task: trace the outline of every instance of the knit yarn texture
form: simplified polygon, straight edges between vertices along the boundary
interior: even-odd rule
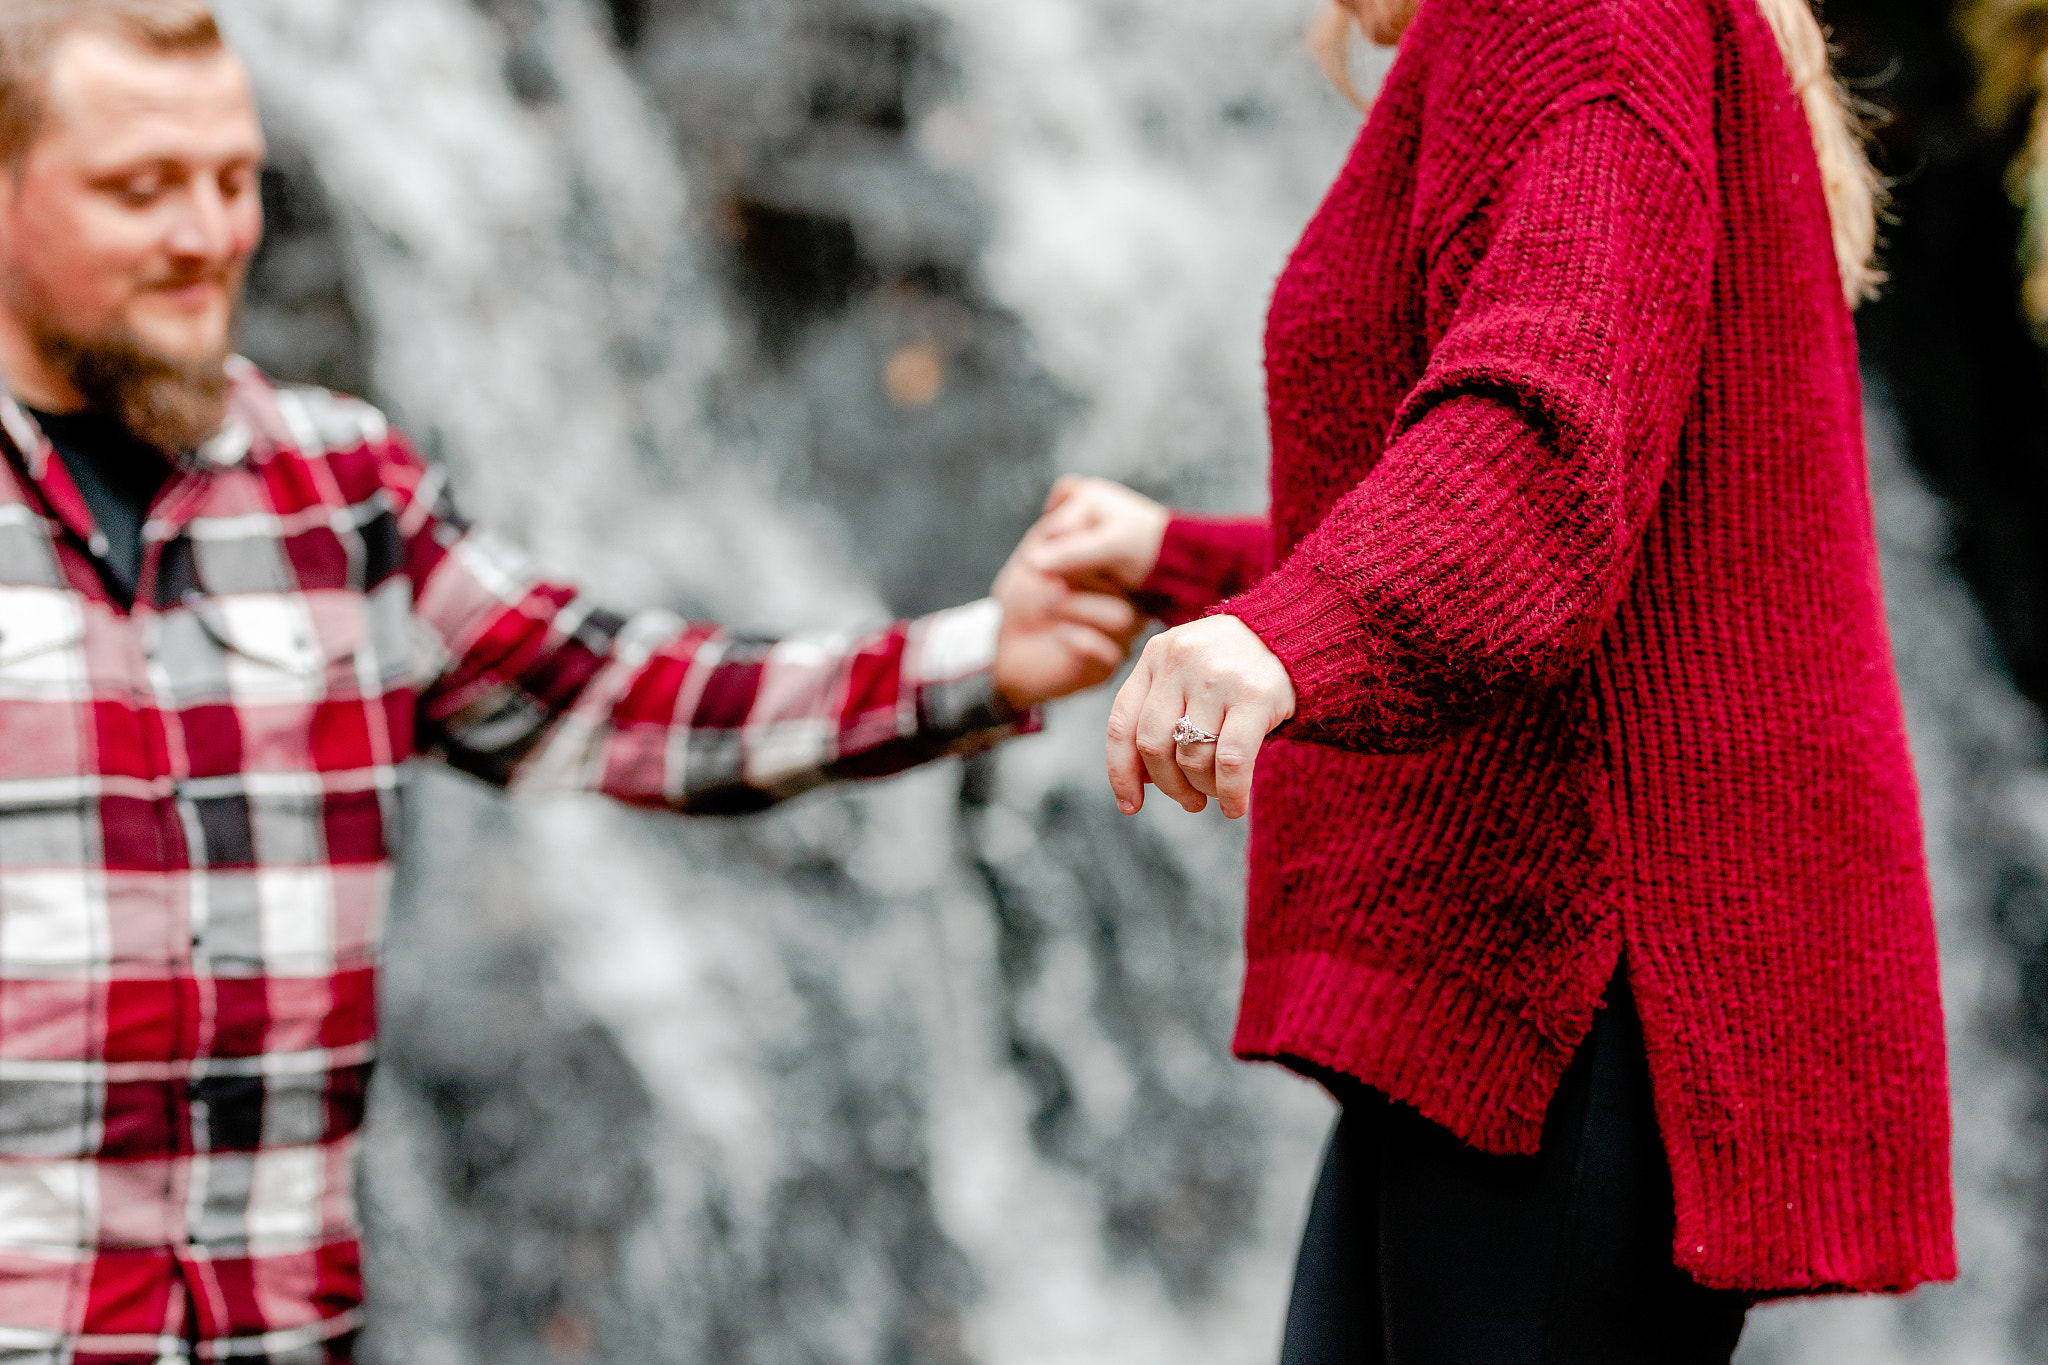
[[[1268,327],[1273,512],[1268,523],[1176,517],[1148,593],[1169,620],[1221,609],[1243,618],[1290,668],[1301,707],[1262,755],[1255,794],[1240,1055],[1311,1063],[1355,1075],[1491,1153],[1533,1152],[1547,1105],[1615,970],[1625,965],[1640,1005],[1676,1197],[1675,1260],[1705,1285],[1777,1293],[1901,1289],[1954,1274],[1947,1093],[1935,940],[1913,775],[1882,607],[1853,336],[1807,122],[1754,0],[1425,0],[1353,154],[1279,280]]]

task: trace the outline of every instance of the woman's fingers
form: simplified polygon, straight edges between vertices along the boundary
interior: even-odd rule
[[[1042,517],[1027,536],[1022,549],[1025,562],[1041,572],[1058,574],[1076,586],[1089,586],[1099,582],[1127,593],[1139,587],[1155,568],[1170,516],[1163,506],[1118,484],[1096,478],[1069,478],[1056,485]]]
[[[1042,516],[1052,513],[1084,487],[1087,481],[1084,476],[1076,474],[1068,474],[1060,477],[1052,485],[1042,511]]]
[[[1020,549],[1023,561],[1036,572],[1059,577],[1078,590],[1124,591],[1117,566],[1126,556],[1117,527],[1103,518],[1098,498],[1078,485],[1072,494],[1040,520],[1027,535]]]
[[[1076,496],[1042,516],[1033,526],[1027,538],[1028,544],[1041,545],[1063,539],[1100,523],[1100,517],[1090,508],[1088,498]]]
[[[1067,476],[1054,485],[1045,508],[1033,529],[1033,536],[1041,539],[1065,536],[1087,527],[1100,524],[1105,519],[1106,509],[1101,491],[1089,479]]]
[[[1143,807],[1146,768],[1136,746],[1137,718],[1151,687],[1151,657],[1149,651],[1142,655],[1117,696],[1107,727],[1106,750],[1108,777],[1120,809],[1126,814],[1134,814]]]
[[[1162,669],[1155,669],[1151,686],[1137,718],[1136,746],[1153,783],[1167,797],[1178,802],[1192,814],[1206,808],[1208,797],[1191,784],[1179,764],[1178,746],[1174,736],[1175,727],[1186,710],[1186,698],[1176,678]]]
[[[1216,760],[1218,747],[1214,742],[1176,742],[1176,762],[1192,787],[1210,797],[1217,796]],[[1218,734],[1225,719],[1216,714],[1213,706],[1205,707],[1201,701],[1190,701],[1186,716],[1191,725],[1210,734]]]
[[[1119,528],[1103,521],[1067,527],[1049,526],[1027,551],[1027,563],[1041,572],[1065,576],[1079,570],[1109,568],[1121,557],[1122,539]]]
[[[1234,707],[1224,718],[1217,743],[1211,747],[1212,785],[1208,789],[1215,795],[1224,814],[1231,819],[1243,818],[1250,809],[1252,784],[1258,755],[1267,735],[1276,722],[1263,706],[1253,703]]]
[[[1110,730],[1111,777],[1124,811],[1134,811],[1141,804],[1144,774],[1190,811],[1201,811],[1212,794],[1232,819],[1248,813],[1257,756],[1269,733],[1294,714],[1299,700],[1283,662],[1244,623],[1231,616],[1216,616],[1169,631],[1152,641],[1118,699]],[[1215,743],[1177,745],[1172,731],[1183,716],[1194,726],[1217,734]]]

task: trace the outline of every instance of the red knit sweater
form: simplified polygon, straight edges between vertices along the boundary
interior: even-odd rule
[[[1548,1102],[1621,960],[1640,1003],[1677,1200],[1676,1260],[1707,1285],[1779,1292],[1901,1288],[1954,1273],[1943,1028],[1917,803],[1878,583],[1853,344],[1807,123],[1755,0],[1426,0],[1352,157],[1280,279],[1268,328],[1273,524],[1177,517],[1149,591],[1172,620],[1226,602],[1288,665],[1301,707],[1261,758],[1255,803],[1241,1055],[1306,1060],[1356,1075],[1493,1153],[1533,1151]]]

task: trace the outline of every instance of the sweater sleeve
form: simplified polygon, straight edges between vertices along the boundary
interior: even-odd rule
[[[1197,618],[1217,603],[1240,592],[1259,581],[1270,569],[1272,533],[1268,517],[1210,517],[1175,511],[1170,520],[1155,569],[1134,596],[1139,609],[1174,626]]]
[[[1272,575],[1218,609],[1242,618],[1287,665],[1299,698],[1289,736],[1371,753],[1422,749],[1528,692],[1554,684],[1582,662],[1619,605],[1697,384],[1717,230],[1709,195],[1695,166],[1620,98],[1606,93],[1553,116],[1510,161],[1485,208],[1436,253],[1434,269],[1469,270],[1418,381],[1397,412],[1383,457]]]

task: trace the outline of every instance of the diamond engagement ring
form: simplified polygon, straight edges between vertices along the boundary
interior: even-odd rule
[[[1185,715],[1177,721],[1173,731],[1173,737],[1176,745],[1200,745],[1217,743],[1218,736],[1196,727]]]

